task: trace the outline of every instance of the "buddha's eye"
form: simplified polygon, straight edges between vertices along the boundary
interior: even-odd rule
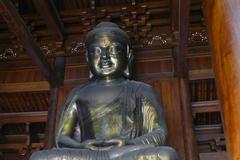
[[[116,45],[112,45],[110,46],[109,47],[109,53],[113,55],[119,54],[118,53],[119,51],[117,46]]]
[[[95,47],[95,51],[93,52],[97,55],[100,55],[101,53],[101,48],[99,47]]]

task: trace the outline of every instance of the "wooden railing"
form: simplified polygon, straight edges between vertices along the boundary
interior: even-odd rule
[[[193,117],[197,116],[196,115],[196,113],[214,112],[219,112],[221,111],[219,106],[219,102],[218,100],[215,100],[211,101],[206,101],[192,102],[192,107]]]
[[[47,111],[41,111],[37,112],[26,112],[10,113],[0,113],[0,124],[4,124],[17,123],[25,123],[42,122],[46,122],[47,120]]]
[[[0,113],[0,126],[3,127],[7,124],[13,124],[24,123],[25,125],[25,132],[24,134],[14,135],[2,135],[3,137],[3,143],[0,144],[0,150],[8,152],[9,151],[16,151],[24,156],[26,155],[27,156],[34,151],[43,148],[43,142],[32,142],[32,137],[30,129],[30,124],[33,123],[42,122],[46,122],[47,120],[47,111],[42,111],[38,112],[28,112],[8,113]],[[42,135],[37,135],[40,140],[43,135]]]

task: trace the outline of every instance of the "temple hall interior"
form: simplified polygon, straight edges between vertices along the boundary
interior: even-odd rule
[[[85,82],[89,79],[89,71],[85,57],[85,42],[86,34],[100,22],[114,22],[129,35],[132,44],[134,56],[133,70],[131,79],[143,82],[152,85],[157,94],[161,97],[168,129],[168,145],[176,149],[180,160],[238,160],[240,153],[239,145],[240,141],[240,108],[236,107],[240,104],[240,78],[239,74],[240,64],[239,52],[240,46],[240,2],[236,0],[0,0],[0,149],[0,160],[27,160],[34,152],[55,147],[55,130],[60,120],[61,110],[67,95],[76,86]]]

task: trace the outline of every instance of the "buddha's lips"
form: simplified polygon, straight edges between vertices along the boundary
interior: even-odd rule
[[[100,63],[99,67],[103,69],[107,69],[112,67],[114,65],[110,62],[102,62],[104,63]]]

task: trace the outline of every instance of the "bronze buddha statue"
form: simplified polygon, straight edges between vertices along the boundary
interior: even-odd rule
[[[135,81],[129,79],[133,57],[130,42],[128,35],[115,24],[110,22],[104,22],[99,24],[91,31],[87,34],[86,43],[87,52],[86,57],[90,70],[91,80],[88,82],[73,89],[69,95],[64,105],[60,123],[56,136],[56,148],[37,152],[32,155],[31,160],[102,160],[106,160],[110,159],[117,160],[121,159],[126,160],[178,160],[175,150],[170,147],[166,146],[167,138],[167,131],[161,101],[153,90],[152,87],[144,83]]]

